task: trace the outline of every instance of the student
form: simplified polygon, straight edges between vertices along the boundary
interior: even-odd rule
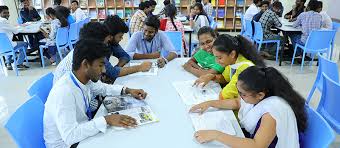
[[[288,35],[291,39],[293,47],[295,47],[297,42],[298,44],[304,45],[309,35],[312,30],[317,30],[321,29],[322,23],[322,16],[317,12],[318,6],[318,2],[316,1],[310,1],[308,4],[308,11],[306,12],[301,13],[297,18],[298,19],[294,22],[293,27],[303,28],[302,29],[302,34],[298,33]],[[302,58],[302,56],[301,56],[303,51],[299,48],[297,48],[296,54],[297,58]],[[309,59],[309,58],[310,57],[306,58]]]
[[[165,31],[178,31],[182,32],[182,36],[183,46],[185,50],[185,53],[187,53],[187,50],[185,42],[184,33],[184,27],[181,21],[177,20],[176,19],[177,12],[177,8],[172,4],[165,6],[165,14],[166,18],[162,19],[161,18],[160,25],[160,30]]]
[[[292,10],[285,14],[284,17],[285,19],[289,19],[290,22],[296,21],[297,17],[302,13],[304,12],[305,8],[304,3],[305,5],[306,0],[296,0],[295,5],[294,5]]]
[[[126,33],[128,29],[124,22],[116,14],[115,16],[108,16],[104,22],[104,25],[100,23],[96,22],[91,22],[85,25],[80,31],[80,39],[95,39],[101,41],[106,44],[110,46],[110,55],[105,60],[105,66],[107,72],[103,73],[102,82],[109,84],[113,84],[116,78],[122,76],[142,71],[148,71],[151,67],[151,62],[145,62],[139,65],[128,67],[123,67],[130,59],[129,55],[125,52],[119,44],[122,36]],[[66,72],[71,71],[72,62],[73,56],[73,51],[71,51],[58,65],[54,73],[54,83],[63,76]],[[119,60],[118,65],[112,65],[109,61],[110,56],[116,56]],[[109,32],[108,30],[112,30]]]
[[[61,5],[61,0],[54,0],[53,3],[53,7],[51,8],[56,8],[56,7]]]
[[[204,7],[203,5],[204,10],[208,16],[212,17],[213,10],[213,6],[211,5],[210,0],[203,0],[203,3]]]
[[[160,26],[160,22],[156,16],[150,16],[145,20],[144,24],[143,31],[139,31],[133,34],[129,41],[127,46],[125,50],[130,56],[131,58],[135,60],[146,59],[157,59],[157,63],[160,68],[164,67],[165,65],[166,64],[172,60],[177,57],[177,52],[174,47],[173,45],[166,35],[162,31],[158,31],[158,30]],[[166,51],[167,53],[168,51],[168,55],[164,55]]]
[[[212,52],[213,43],[217,37],[217,34],[212,28],[204,26],[198,32],[198,39],[200,47],[200,49],[195,53],[191,59],[186,62],[183,66],[184,69],[198,77],[208,74],[220,74],[224,71],[224,67],[217,63],[215,57]]]
[[[67,8],[63,6],[57,6],[54,8],[57,13],[60,13],[63,17],[67,18],[67,21],[68,25],[69,25],[76,22],[76,21],[72,15],[71,14],[70,10]]]
[[[251,43],[245,38],[241,36],[236,36],[236,37],[225,34],[218,36],[213,45],[213,53],[216,58],[216,62],[225,68],[222,74],[214,74],[210,73],[202,76],[195,81],[194,85],[200,85],[204,86],[210,81],[214,81],[219,83],[223,85],[227,84],[222,90],[220,94],[220,99],[232,99],[238,97],[238,92],[236,86],[237,79],[239,74],[244,70],[251,66],[256,65],[263,67],[266,66],[264,62],[257,53],[255,48],[252,43]]]
[[[71,9],[72,13],[71,14],[73,17],[74,19],[75,17],[75,21],[78,22],[83,20],[86,19],[86,16],[84,12],[80,7],[79,9],[79,4],[77,0],[73,0],[71,3]]]
[[[253,2],[246,11],[244,15],[244,20],[252,20],[254,16],[255,15],[260,12],[258,7],[261,5],[262,0],[253,0]]]
[[[261,8],[261,11],[255,15],[254,16],[252,20],[256,22],[258,22],[260,19],[263,13],[267,10],[268,10],[269,5],[269,1],[265,0],[263,1],[262,1],[259,7]]]
[[[332,28],[333,30],[332,21],[332,20],[330,16],[324,11],[323,10],[323,3],[322,1],[318,1],[318,7],[317,12],[319,12],[321,14],[322,18],[322,28],[331,30]]]
[[[23,5],[23,7],[20,11],[20,16],[23,22],[23,23],[30,22],[40,21],[41,19],[41,18],[37,11],[34,7],[30,6],[30,4],[29,0],[20,0],[22,5]]]
[[[139,10],[137,10],[131,18],[129,26],[130,30],[131,35],[132,34],[138,31],[142,31],[144,22],[147,17],[147,13],[148,15],[150,12],[149,6],[150,7],[149,3],[143,2],[142,1],[139,5]]]
[[[16,42],[14,42],[12,41],[13,35],[18,33],[18,30],[14,27],[16,26],[11,25],[8,20],[10,16],[9,12],[9,8],[6,6],[0,6],[0,33],[5,33],[10,41],[11,41],[12,45],[14,48],[14,50],[17,50],[21,48],[26,51],[28,46],[28,43],[20,41]],[[21,50],[19,50],[19,54],[17,57],[17,68],[29,68],[29,67],[23,64],[25,57],[25,55],[23,51]],[[12,56],[5,56],[6,62],[6,67],[8,70],[12,70],[13,69],[11,65],[12,61]]]
[[[164,0],[163,4],[164,6],[164,7],[160,12],[158,15],[158,17],[163,18],[163,16],[165,13],[165,9],[167,5],[171,4],[170,0]],[[173,3],[173,5],[174,5],[174,4]]]
[[[149,0],[150,6],[149,8],[151,9],[148,15],[148,16],[153,15],[153,13],[157,4],[156,1],[152,0]]]
[[[214,141],[220,142],[231,147],[264,147],[275,148],[300,148],[300,133],[304,132],[307,126],[307,116],[304,109],[305,103],[305,99],[294,90],[286,78],[274,68],[270,67],[266,68],[261,68],[256,66],[252,66],[243,71],[239,76],[237,84],[237,88],[240,95],[239,99],[225,100],[215,100],[202,103],[191,108],[190,112],[196,112],[203,113],[210,107],[224,109],[239,110],[238,116],[241,126],[245,128],[246,131],[250,133],[250,136],[245,138],[236,137],[216,130],[201,130],[196,132],[194,136],[198,142],[203,143]]]
[[[272,3],[276,2],[278,2],[280,6],[279,8],[280,8],[279,12],[276,14],[280,17],[282,17],[284,9],[282,3],[278,0],[273,0]],[[272,9],[272,4],[269,6],[269,9]]]
[[[141,100],[145,99],[147,93],[140,89],[132,89],[118,85],[110,85],[102,83],[99,80],[102,73],[105,72],[104,61],[106,57],[110,54],[110,50],[103,42],[95,40],[79,40],[76,44],[73,54],[72,71],[67,73],[53,86],[45,104],[44,117],[43,116],[44,136],[45,144],[47,148],[57,147],[61,147],[65,148],[77,145],[81,141],[87,138],[95,135],[100,132],[105,133],[108,126],[133,127],[137,125],[136,121],[134,118],[124,115],[113,114],[100,117],[93,118],[90,107],[89,98],[96,95],[119,95],[130,94],[135,98]]]
[[[192,29],[193,27],[194,32],[196,32],[197,33],[200,28],[204,26],[209,26],[210,22],[208,17],[203,8],[203,5],[200,3],[195,3],[193,9],[193,10],[190,14],[190,25]]]
[[[68,26],[66,18],[59,12],[57,12],[52,8],[50,7],[46,9],[46,15],[50,18],[51,22],[50,28],[50,32],[47,32],[42,29],[41,30],[45,38],[39,42],[44,45],[48,48],[47,52],[44,52],[44,54],[50,61],[52,65],[56,65],[56,60],[57,56],[56,55],[57,51],[56,42],[56,38],[57,30],[61,27],[66,27]],[[68,51],[62,51],[62,53],[66,53]]]

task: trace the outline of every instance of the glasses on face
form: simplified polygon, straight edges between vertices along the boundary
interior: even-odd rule
[[[213,42],[212,38],[211,40],[207,40],[204,42],[200,42],[200,44],[199,42],[200,46],[204,46]]]

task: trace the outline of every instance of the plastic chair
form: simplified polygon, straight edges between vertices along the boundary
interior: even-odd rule
[[[323,89],[321,98],[319,104],[317,108],[317,112],[321,114],[334,130],[339,134],[340,134],[340,116],[339,112],[340,98],[339,100],[340,85],[339,83],[334,81],[328,76],[324,73],[322,73],[323,77]]]
[[[82,20],[78,22],[78,35],[80,35],[80,31],[83,27],[85,23],[85,20]]]
[[[329,146],[335,138],[335,135],[332,128],[322,116],[311,108],[310,106],[306,105],[305,107],[308,121],[308,125],[305,131],[304,136],[303,143],[303,147],[308,148],[328,148]]]
[[[245,23],[246,27],[245,25],[245,31],[244,35],[249,39],[252,41],[253,41],[253,33],[252,20],[249,20],[245,19]]]
[[[76,23],[72,23],[70,26],[69,31],[69,38],[67,39],[69,39],[68,43],[69,41],[69,46],[72,51],[74,48],[73,46],[75,45],[79,38],[78,27],[78,22],[74,22]]]
[[[310,92],[307,98],[306,102],[308,105],[314,93],[316,88],[321,92],[322,92],[323,88],[323,80],[322,73],[324,73],[332,79],[333,81],[338,82],[339,82],[339,75],[337,63],[334,62],[329,60],[324,57],[319,53],[318,55],[318,59],[319,65],[317,74],[316,79]]]
[[[174,46],[178,54],[179,51],[181,53],[181,57],[184,57],[183,52],[183,47],[182,32],[178,31],[166,31],[164,32]]]
[[[263,44],[271,43],[275,43],[277,44],[276,53],[276,62],[278,62],[278,55],[280,47],[280,40],[263,40],[263,29],[261,23],[257,22],[254,21],[254,26],[255,32],[253,38],[253,39],[256,44],[258,44],[258,51],[259,53],[262,45]]]
[[[12,57],[14,61],[12,65],[13,65],[13,68],[16,74],[17,77],[19,74],[17,67],[17,57],[16,52],[23,51],[23,52],[25,56],[26,63],[28,63],[28,61],[25,49],[24,47],[14,50],[14,46],[13,48],[11,41],[7,38],[9,37],[4,33],[0,33],[0,54],[1,62],[3,69],[5,73],[6,76],[7,74],[7,70],[5,66],[5,61],[4,63],[3,57],[10,55],[12,55]]]
[[[43,123],[44,105],[41,101],[39,97],[35,96],[34,96],[18,108],[15,112],[10,118],[6,124],[5,127],[18,146],[18,147],[23,148],[45,148],[45,145],[43,135]]]
[[[88,17],[84,19],[84,24],[86,24],[90,22],[90,17]]]
[[[338,30],[340,27],[340,23],[334,22],[332,24],[332,29],[336,31],[337,33],[338,31]],[[330,52],[331,55],[330,56],[331,58],[334,50],[335,37],[334,35],[334,38],[333,38],[331,46],[332,46],[331,49],[331,54]]]
[[[212,22],[210,24],[210,28],[214,29],[215,31],[217,28],[217,21],[216,23],[213,19]]]
[[[313,62],[314,58],[314,55],[318,53],[324,53],[328,52],[328,57],[330,57],[330,50],[331,43],[336,33],[336,31],[332,30],[313,30],[309,35],[309,37],[308,37],[305,45],[296,44],[292,60],[291,67],[294,63],[294,61],[296,53],[297,48],[301,48],[303,50],[303,54],[301,67],[301,71],[303,71],[304,60],[306,53],[311,53],[312,55],[312,60]],[[312,66],[312,62],[309,65]]]
[[[52,72],[50,72],[39,79],[32,83],[28,90],[28,94],[32,97],[32,96],[36,95],[40,98],[43,103],[45,103],[49,94],[49,93],[52,88],[53,84],[53,80],[54,76]]]
[[[215,19],[211,16],[208,16],[208,19],[210,23],[209,25],[211,26],[211,25],[214,20]]]
[[[240,35],[245,36],[245,27],[244,16],[243,15],[239,16],[241,17],[241,30]]]

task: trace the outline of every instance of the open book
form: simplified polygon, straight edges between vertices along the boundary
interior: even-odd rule
[[[146,102],[142,100],[138,100],[128,95],[124,95],[122,96],[107,96],[103,101],[104,106],[107,110],[109,114],[118,114],[127,115],[136,119],[137,121],[138,126],[159,121],[158,119]],[[126,128],[118,127],[112,127],[116,130],[121,130]]]
[[[193,86],[194,82],[194,80],[189,80],[191,81],[184,81],[174,82],[173,85],[185,104],[188,105],[193,105],[201,103],[207,101],[212,100],[216,100],[218,97],[219,93],[221,90],[221,89],[220,85],[214,82],[209,82],[205,87],[197,86]]]
[[[151,75],[157,75],[158,73],[158,69],[157,62],[152,62],[152,65],[150,70],[146,72],[140,72],[132,74],[130,75],[140,75],[144,76]],[[140,61],[136,62],[138,61],[134,61],[129,63],[131,67],[132,66],[140,65],[142,62]]]

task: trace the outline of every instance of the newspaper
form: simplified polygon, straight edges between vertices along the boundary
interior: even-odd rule
[[[150,76],[157,75],[158,73],[158,69],[157,62],[152,62],[152,65],[150,70],[146,72],[138,72],[130,75],[138,76],[136,75],[141,76]],[[139,61],[134,61],[129,63],[131,67],[132,66],[136,66],[141,64],[143,62]]]

